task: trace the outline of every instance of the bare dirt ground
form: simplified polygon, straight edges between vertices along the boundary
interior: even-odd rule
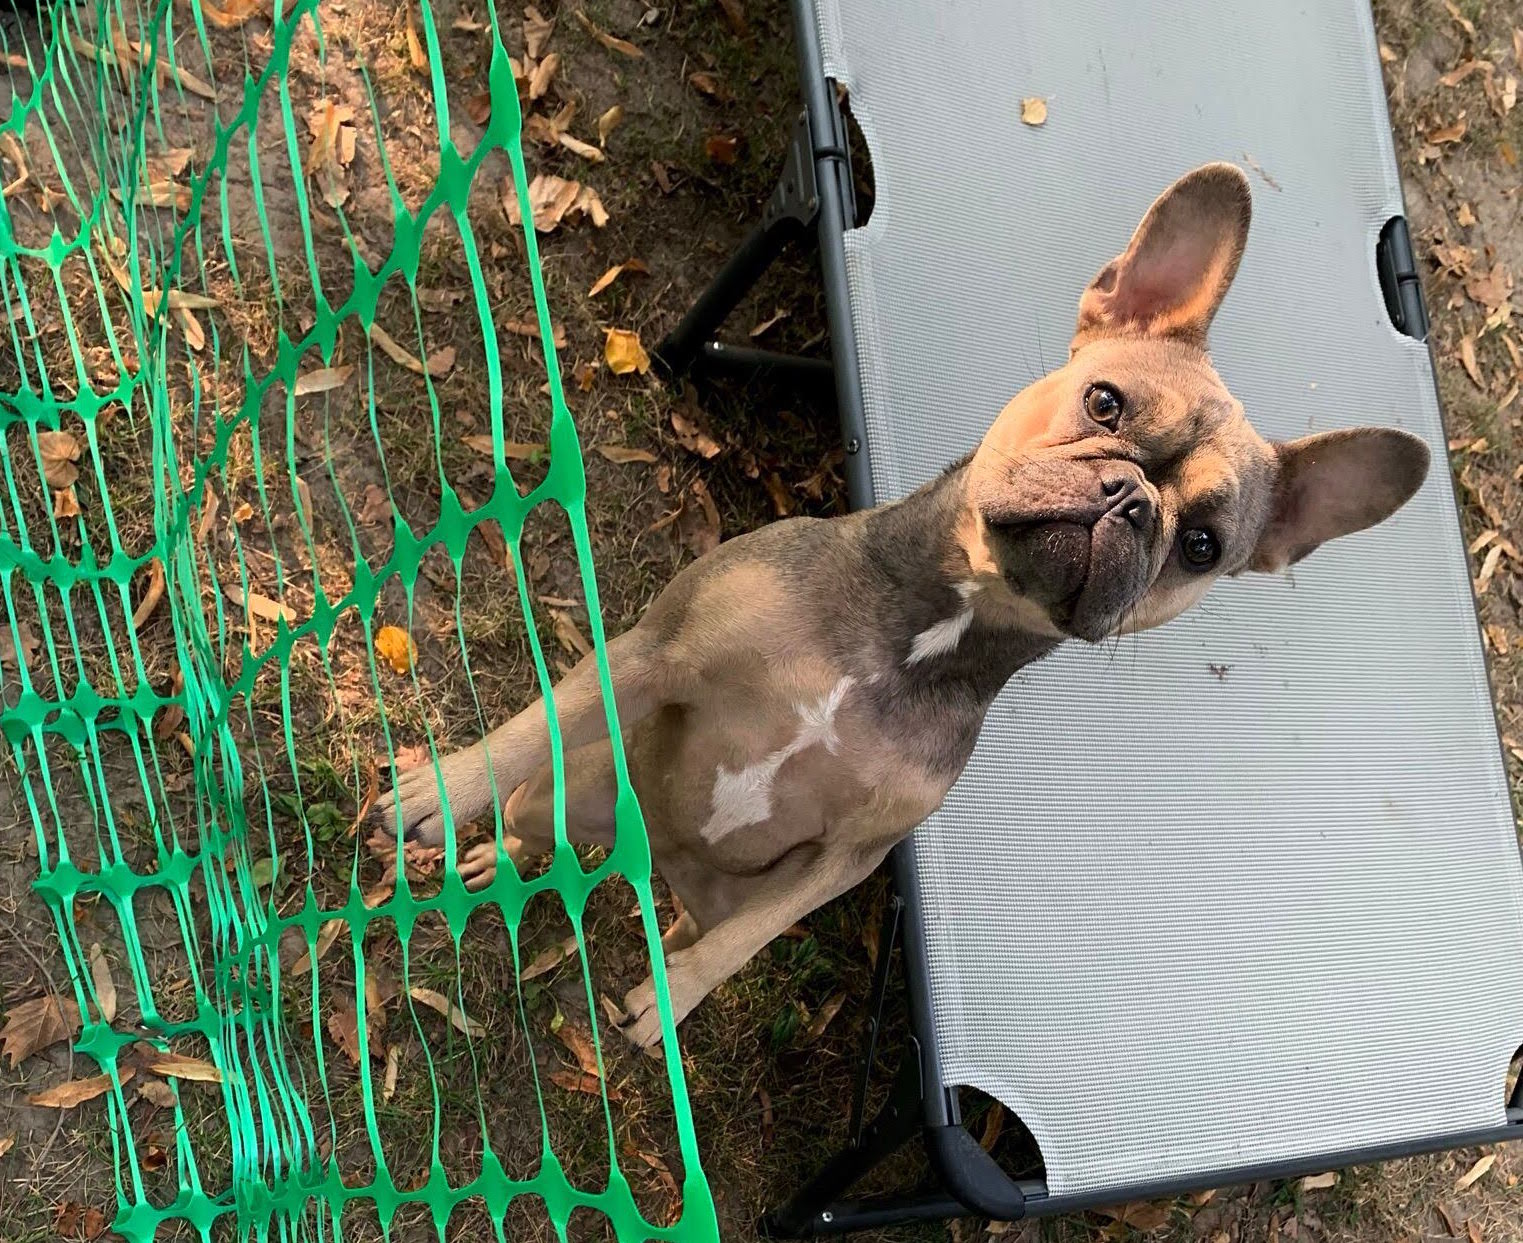
[[[529,172],[576,180],[597,191],[607,223],[572,212],[538,237],[564,376],[588,463],[588,511],[605,622],[612,634],[631,624],[676,569],[714,542],[788,513],[830,515],[846,504],[829,403],[765,385],[664,386],[652,374],[615,374],[604,357],[607,329],[636,333],[648,349],[669,329],[748,226],[771,185],[797,105],[786,7],[752,0],[652,7],[630,0],[545,4],[548,35],[501,12],[508,49],[537,63],[524,85]],[[1523,258],[1519,171],[1523,22],[1503,5],[1382,0],[1376,12],[1412,226],[1424,264],[1435,357],[1513,782],[1523,758],[1523,560],[1509,541],[1521,508],[1516,427],[1522,371],[1510,298]],[[368,376],[305,395],[287,444],[282,392],[265,397],[263,430],[231,439],[202,535],[206,572],[233,579],[303,615],[353,582],[356,557],[379,566],[392,543],[384,489],[407,519],[426,525],[439,512],[441,479],[478,504],[493,484],[476,439],[488,431],[486,360],[457,231],[436,221],[423,234],[416,305],[396,281],[380,294],[377,318],[414,360],[441,360],[432,386],[344,325],[335,362]],[[276,905],[292,903],[307,881],[331,902],[381,873],[348,832],[371,777],[392,765],[375,700],[383,699],[397,763],[467,742],[529,700],[535,681],[511,564],[489,533],[471,538],[459,576],[443,548],[429,550],[412,601],[394,583],[382,592],[375,619],[410,631],[416,677],[369,671],[372,634],[350,610],[326,651],[307,641],[256,681],[238,728],[258,855],[314,837],[311,863],[268,878]],[[353,157],[334,166],[349,232],[322,198],[326,183],[292,173],[273,99],[261,109],[268,234],[250,205],[247,155],[229,169],[229,229],[243,283],[210,245],[204,287],[216,305],[178,329],[190,354],[270,362],[281,334],[310,327],[319,286],[336,303],[353,283],[353,252],[372,265],[391,245],[390,172],[402,203],[416,209],[437,175],[436,102],[411,50],[404,11],[379,0],[324,0],[323,38],[298,41],[286,79],[304,153],[327,101],[356,110]],[[426,1177],[437,1107],[442,1159],[457,1181],[480,1169],[482,1121],[511,1175],[533,1173],[541,1141],[530,1070],[562,1076],[544,1098],[553,1149],[587,1186],[606,1178],[609,1131],[598,1096],[581,1092],[576,1034],[592,1027],[581,979],[555,951],[571,928],[548,902],[526,912],[523,955],[546,966],[526,990],[523,1034],[503,921],[479,911],[456,953],[445,929],[422,924],[408,942],[410,981],[461,995],[486,1034],[471,1054],[444,1020],[396,999],[402,947],[393,928],[373,928],[363,947],[377,974],[375,1073],[398,1072],[376,1121],[386,1163],[400,1184]],[[704,1003],[683,1028],[683,1055],[698,1133],[726,1239],[752,1238],[754,1221],[842,1142],[884,886],[876,882],[817,913]],[[881,1238],[1293,1240],[1523,1239],[1523,1155],[1502,1150],[1419,1158],[1305,1183],[1270,1183],[1051,1222],[926,1224]],[[29,1093],[94,1070],[61,1039],[0,1063],[0,1240],[99,1237],[115,1206],[105,1100],[63,1110],[26,1103]],[[521,242],[500,194],[505,162],[482,177],[470,213],[502,349],[505,421],[517,479],[536,481],[549,418],[539,343],[514,327],[533,320]],[[28,887],[38,863],[32,824],[9,767],[0,827],[0,1014],[67,988],[50,919]],[[286,1021],[325,1050],[329,1089],[318,1103],[319,1125],[350,1182],[376,1172],[363,1124],[357,1049],[345,1054],[342,998],[356,1000],[347,939],[318,960],[319,1000],[291,988]],[[664,1075],[613,1039],[603,1042],[614,1139],[648,1217],[670,1220],[681,1174]],[[141,1084],[127,1114],[157,1200],[173,1194],[176,1140],[190,1144],[208,1187],[221,1188],[231,1144],[215,1090],[182,1084],[186,1135]],[[574,663],[589,625],[564,519],[534,516],[522,542],[538,632],[554,662]],[[774,348],[824,353],[823,311],[808,256],[788,258],[734,316],[729,336]],[[481,5],[465,0],[434,8],[454,137],[465,151],[480,139],[488,60]],[[205,160],[210,109],[229,117],[243,63],[257,73],[270,55],[269,21],[255,10],[212,34],[219,98],[171,111],[167,142]],[[109,420],[98,450],[125,547],[145,548],[152,532],[145,426]],[[588,910],[596,990],[616,999],[644,970],[628,886],[606,886]],[[158,1003],[188,1011],[194,999],[172,909],[140,916]],[[119,987],[118,1025],[141,1014],[109,910],[76,908],[82,943],[98,943]],[[106,753],[128,850],[152,850],[145,797],[118,753]],[[149,683],[173,685],[176,657],[163,607],[138,628]],[[237,610],[227,614],[228,650],[268,648],[272,627]],[[167,730],[161,801],[187,800],[191,769]],[[548,1238],[542,1213],[523,1203],[510,1215],[509,1238]],[[1014,1128],[974,1121],[1003,1160],[1022,1159]],[[311,260],[295,220],[295,182],[313,187]],[[484,1237],[483,1206],[466,1205],[447,1226],[450,1238]],[[35,184],[12,204],[17,219],[45,227],[47,201]],[[241,367],[226,366],[209,380],[230,409],[242,401]],[[215,442],[214,428],[185,422],[188,454],[202,458]],[[87,480],[76,489],[88,530],[104,516]],[[101,634],[130,624],[113,612],[83,646],[98,662]],[[65,279],[71,305],[85,307],[88,272]],[[884,1178],[914,1180],[922,1163],[910,1152]],[[344,1220],[351,1237],[374,1237],[376,1224],[355,1212]],[[50,360],[68,358],[63,337],[41,333]],[[573,1222],[573,1237],[603,1238],[600,1222]],[[417,1217],[399,1222],[399,1238],[431,1230]],[[81,340],[104,329],[82,311]],[[638,259],[593,295],[604,273]],[[888,1057],[903,1029],[892,1013]]]

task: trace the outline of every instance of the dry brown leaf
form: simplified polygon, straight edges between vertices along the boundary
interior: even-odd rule
[[[42,431],[35,434],[45,480],[51,488],[60,489],[72,486],[78,478],[78,470],[75,464],[80,460],[82,450],[78,441],[72,433],[65,431]]]
[[[166,589],[165,571],[161,559],[154,558],[146,565],[149,577],[147,588],[141,600],[133,612],[131,620],[134,631],[139,630],[155,610],[164,597]]]
[[[173,1053],[155,1053],[145,1063],[145,1069],[168,1078],[177,1078],[189,1081],[220,1083],[224,1080],[222,1072],[213,1064],[202,1059]]]
[[[334,367],[326,367],[312,370],[299,375],[293,387],[293,395],[297,397],[326,392],[339,388],[347,383],[355,369],[353,364],[347,364]]]
[[[175,310],[175,314],[179,321],[185,334],[187,343],[192,349],[198,352],[204,348],[205,342],[205,334],[200,322],[193,312],[182,307]]]
[[[109,1073],[97,1076],[70,1080],[26,1097],[30,1104],[43,1107],[70,1108],[99,1097],[112,1089],[115,1083]],[[136,1075],[136,1067],[124,1066],[118,1070],[119,1083],[124,1086]]]
[[[426,362],[422,362],[406,350],[377,323],[369,327],[370,338],[395,362],[418,375],[427,375],[436,379],[444,377],[453,369],[456,359],[456,352],[453,346],[446,346],[428,356]]]
[[[606,444],[597,444],[594,449],[605,459],[616,464],[629,464],[634,463],[653,464],[658,461],[656,455],[647,450],[624,445]]]
[[[1378,47],[1379,58],[1383,64],[1391,64],[1396,62],[1399,58],[1397,54],[1388,44],[1381,42]]]
[[[1021,101],[1020,121],[1027,126],[1038,127],[1044,125],[1047,119],[1048,111],[1046,99],[1042,97],[1025,97]]]
[[[570,1022],[563,1022],[553,1033],[563,1043],[576,1059],[582,1072],[595,1078],[601,1075],[596,1050],[589,1036]]]
[[[1489,74],[1494,71],[1494,66],[1488,61],[1477,59],[1470,59],[1463,62],[1442,76],[1438,80],[1439,84],[1446,87],[1453,87],[1461,83],[1476,72],[1485,72]]]
[[[519,975],[520,982],[527,982],[549,972],[572,956],[577,953],[577,939],[574,934],[539,952],[523,970]]]
[[[617,376],[636,372],[643,374],[648,372],[651,364],[649,356],[643,346],[637,332],[617,328],[606,330],[604,358],[611,371]]]
[[[1481,1228],[1478,1222],[1473,1218],[1466,1222],[1466,1232],[1469,1243],[1483,1243],[1483,1236]]]
[[[1437,128],[1429,132],[1426,136],[1426,141],[1435,146],[1456,143],[1462,139],[1468,130],[1468,120],[1462,112],[1458,119],[1450,125]]]
[[[1476,1161],[1465,1174],[1456,1181],[1455,1191],[1464,1191],[1481,1179],[1493,1166],[1497,1159],[1497,1153],[1486,1153]]]
[[[773,506],[775,515],[780,518],[789,516],[793,511],[793,502],[791,494],[782,481],[778,473],[774,471],[769,473],[765,481],[765,486]]]
[[[325,98],[313,107],[308,116],[308,125],[312,136],[304,168],[305,175],[316,183],[324,201],[336,210],[348,199],[349,191],[344,179],[343,168],[352,158],[355,136],[353,107]]]
[[[360,1059],[357,1009],[353,1003],[347,1003],[328,1015],[327,1027],[330,1035],[338,1046],[354,1065],[358,1066]],[[385,1055],[377,1024],[371,1023],[367,1025],[367,1043],[369,1056],[373,1060],[380,1060]]]
[[[256,592],[249,592],[246,596],[239,584],[229,583],[224,588],[225,593],[234,604],[246,608],[254,616],[267,621],[275,622],[284,621],[289,624],[294,624],[296,617],[294,611],[289,606]]]
[[[1003,1130],[1006,1114],[1004,1106],[996,1100],[991,1106],[988,1112],[979,1142],[982,1149],[986,1152],[991,1152]]]
[[[696,506],[684,506],[682,512],[683,534],[684,542],[700,557],[717,547],[721,539],[721,526],[718,511],[706,484],[700,479],[694,479],[690,485],[690,492],[697,502]]]
[[[731,97],[729,92],[722,84],[715,74],[705,71],[696,71],[689,75],[688,81],[698,92],[713,101],[722,103],[728,101]]]
[[[1134,1231],[1146,1232],[1159,1229],[1170,1221],[1172,1205],[1167,1201],[1135,1201],[1123,1204],[1094,1210],[1100,1215],[1110,1219],[1119,1225],[1129,1227]]]
[[[173,1109],[178,1099],[172,1088],[161,1079],[146,1076],[138,1083],[136,1095],[140,1098],[146,1100],[158,1108]]]
[[[384,625],[377,633],[373,644],[378,655],[389,663],[396,673],[405,674],[412,669],[416,654],[416,648],[408,632],[394,625]]]
[[[624,115],[624,111],[621,105],[614,105],[598,117],[597,128],[600,146],[606,147],[608,137],[622,122]]]
[[[553,629],[557,640],[567,651],[585,657],[592,654],[592,645],[582,633],[568,614],[560,610],[552,610]]]
[[[634,257],[622,263],[608,268],[589,290],[588,297],[595,297],[606,289],[622,274],[626,272],[645,274],[649,274],[649,267],[642,261]]]
[[[387,1048],[382,1093],[383,1102],[389,1102],[395,1094],[401,1058],[401,1047],[397,1045]]]
[[[788,317],[789,311],[780,308],[769,318],[759,323],[750,329],[749,333],[750,339],[757,339],[769,331],[779,323]]]
[[[466,98],[463,105],[467,116],[475,124],[484,128],[488,126],[491,120],[492,100],[490,91],[484,91],[472,95]]]
[[[7,1057],[12,1070],[35,1052],[72,1036],[80,1027],[80,1017],[75,1001],[53,995],[43,996],[11,1006],[6,1013],[6,1023],[0,1030],[0,1053]]]
[[[553,80],[559,69],[561,62],[560,54],[552,52],[539,62],[530,77],[528,94],[531,101],[539,100],[549,92]]]
[[[331,919],[324,922],[320,928],[314,944],[303,952],[290,969],[293,976],[301,976],[311,969],[315,962],[321,961],[331,948],[338,936],[348,925],[343,919]]]
[[[580,191],[572,206],[572,210],[586,217],[595,228],[602,229],[608,222],[609,216],[596,191],[585,185]]]
[[[526,53],[531,58],[538,59],[543,55],[553,33],[555,25],[554,21],[546,19],[536,7],[529,6],[524,9],[523,31]]]
[[[61,1239],[93,1241],[105,1235],[110,1225],[110,1220],[103,1211],[95,1207],[65,1200],[56,1206],[52,1232]],[[112,1239],[121,1237],[113,1234]]]
[[[845,1002],[847,995],[843,990],[834,994],[822,1004],[805,1029],[806,1040],[811,1043],[819,1039],[837,1015]]]
[[[538,174],[528,185],[529,206],[535,229],[543,234],[555,231],[576,202],[581,191],[580,183],[549,174]],[[514,182],[511,178],[506,182],[503,198],[504,206],[510,222],[516,226],[522,224],[522,214]]]
[[[1516,105],[1519,83],[1516,77],[1510,74],[1504,76],[1502,85],[1497,101],[1501,115],[1507,116]]]
[[[1299,1187],[1302,1192],[1330,1188],[1337,1184],[1339,1175],[1334,1171],[1328,1171],[1323,1173],[1303,1177],[1299,1183]]]
[[[694,421],[679,411],[674,410],[671,415],[671,423],[676,439],[682,447],[706,460],[714,458],[722,451],[720,445]]]
[[[92,943],[89,952],[89,963],[91,978],[97,1005],[106,1024],[111,1024],[116,1016],[118,999],[109,964],[99,943]]]
[[[1456,213],[1456,221],[1459,226],[1467,228],[1475,225],[1477,220],[1470,202],[1462,202]]]
[[[739,139],[733,135],[715,134],[706,138],[704,148],[707,158],[714,163],[724,166],[731,166],[736,163],[739,155]]]
[[[1466,373],[1475,385],[1484,392],[1487,387],[1479,371],[1475,347],[1474,338],[1466,334],[1460,341],[1460,356],[1462,365]]]
[[[207,0],[201,0],[200,12],[214,25],[224,29],[231,29],[241,27],[252,17],[265,11],[267,7],[265,0],[233,0],[223,8],[211,3]]]
[[[558,1070],[550,1073],[548,1077],[552,1083],[566,1090],[587,1095],[599,1096],[603,1095],[602,1081],[596,1075],[578,1071]],[[616,1089],[609,1087],[606,1094],[609,1101],[615,1103],[622,1100],[622,1096]]]
[[[557,140],[561,146],[592,163],[603,163],[606,158],[604,152],[599,148],[585,142],[566,132],[562,132],[557,135]]]
[[[497,326],[501,331],[528,338],[535,341],[541,340],[541,331],[537,321],[515,319],[502,320]],[[552,324],[552,341],[556,349],[566,348],[567,340],[564,329],[560,324]]]
[[[574,12],[577,20],[594,39],[606,48],[632,58],[643,58],[644,54],[640,48],[597,27],[583,10],[579,9]]]
[[[1523,29],[1514,27],[1512,38],[1513,53],[1515,62],[1520,68],[1523,68]]]
[[[1473,40],[1476,36],[1476,29],[1473,23],[1463,15],[1452,0],[1444,0],[1445,7],[1451,17],[1465,32]]]
[[[429,67],[429,61],[418,32],[411,2],[409,1],[406,6],[405,34],[410,65],[415,72],[426,75]]]
[[[545,455],[548,446],[542,442],[521,442],[505,441],[503,447],[503,455],[506,459],[524,461],[537,461]],[[473,434],[462,438],[462,442],[474,451],[491,458],[494,451],[491,434]]]
[[[718,0],[719,5],[733,34],[742,38],[748,34],[748,26],[744,13],[741,0]]]
[[[389,496],[384,489],[373,483],[366,486],[358,516],[361,525],[375,525],[385,522],[392,517],[394,510]]]
[[[421,987],[414,987],[408,990],[412,999],[446,1017],[455,1029],[471,1038],[479,1038],[485,1035],[485,1026],[471,1018],[455,1004],[437,991]]]
[[[72,486],[68,488],[55,491],[53,495],[53,503],[52,516],[57,519],[63,519],[79,517],[82,513],[75,490]]]

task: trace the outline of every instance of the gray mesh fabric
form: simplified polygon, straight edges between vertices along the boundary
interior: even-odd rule
[[[1095,648],[1072,647],[1019,676],[996,703],[973,761],[941,811],[915,835],[913,852],[923,888],[935,1030],[948,1080],[987,1090],[1021,1116],[1041,1145],[1052,1193],[1078,1193],[1502,1124],[1507,1063],[1523,1039],[1523,880],[1449,480],[1441,466],[1394,521],[1319,552],[1288,576],[1221,582],[1199,610],[1160,631]],[[1373,263],[1378,230],[1401,206],[1370,17],[1360,0],[1313,0],[1298,7],[1237,0],[1178,5],[818,0],[827,72],[845,82],[873,156],[878,200],[870,223],[847,237],[852,314],[862,348],[872,474],[880,500],[903,495],[971,446],[1014,391],[1064,358],[1080,291],[1170,180],[1203,161],[1228,158],[1253,171],[1256,221],[1242,268],[1212,333],[1217,366],[1264,434],[1285,437],[1366,421],[1405,426],[1427,438],[1441,464],[1445,447],[1426,349],[1388,325]],[[1048,99],[1045,126],[1020,124],[1023,96]]]

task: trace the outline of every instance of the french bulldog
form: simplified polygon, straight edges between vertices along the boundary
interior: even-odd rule
[[[1011,399],[972,454],[905,499],[833,519],[792,518],[730,540],[678,573],[636,625],[605,648],[631,782],[644,812],[654,861],[683,909],[663,939],[672,1009],[678,1021],[779,933],[858,882],[939,805],[969,759],[990,703],[1012,674],[1071,639],[1092,642],[1161,625],[1197,603],[1220,577],[1282,570],[1327,542],[1384,521],[1422,485],[1431,457],[1423,440],[1391,427],[1354,427],[1277,444],[1258,435],[1212,365],[1206,332],[1238,268],[1250,226],[1250,186],[1237,167],[1210,163],[1177,180],[1149,209],[1126,248],[1082,291],[1068,361]],[[554,848],[546,706],[539,700],[475,745],[403,775],[372,815],[381,840],[442,844],[446,814],[461,824],[492,816],[504,794],[502,834],[463,853],[459,871],[472,887],[492,883],[498,867]],[[585,659],[553,692],[564,745],[568,833],[575,842],[613,844],[616,774],[595,661]],[[649,978],[626,994],[624,1031],[637,1046],[652,1046],[662,1033]]]

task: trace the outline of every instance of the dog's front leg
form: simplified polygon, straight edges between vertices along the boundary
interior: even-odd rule
[[[866,878],[878,864],[886,850],[867,854],[857,850],[821,848],[812,843],[793,849],[761,876],[734,911],[703,931],[696,941],[665,956],[674,1023],[679,1023],[711,991],[739,969],[773,939],[814,910]],[[658,1043],[662,1035],[653,979],[649,977],[625,996],[622,1029],[635,1046],[645,1048]]]
[[[378,833],[388,837],[394,833],[399,812],[404,838],[436,847],[444,842],[445,802],[454,821],[460,825],[482,818],[551,758],[544,699],[539,699],[478,743],[441,758],[437,769],[424,765],[402,774],[393,790],[378,800],[370,818]],[[622,728],[637,722],[661,705],[669,690],[653,641],[638,628],[608,642],[605,651]],[[587,657],[553,690],[564,752],[608,735],[595,657]]]

